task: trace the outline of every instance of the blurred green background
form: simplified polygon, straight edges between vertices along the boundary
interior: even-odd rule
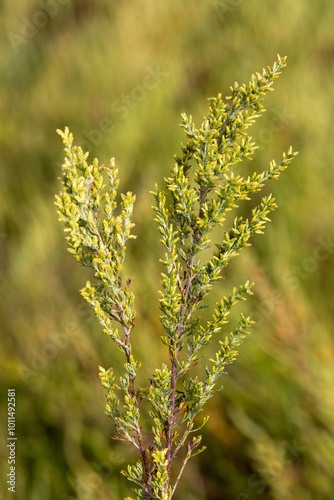
[[[279,205],[264,235],[254,238],[253,245],[231,264],[226,280],[215,289],[213,300],[247,279],[255,281],[254,296],[241,309],[256,319],[253,334],[243,342],[238,359],[224,380],[224,389],[209,404],[210,419],[204,431],[203,443],[209,448],[188,465],[175,500],[302,500],[333,499],[334,475],[334,416],[333,269],[334,237],[333,218],[334,104],[334,6],[330,0],[209,0],[204,2],[136,0],[110,1],[69,0],[2,0],[0,4],[1,43],[0,48],[0,135],[1,397],[1,443],[7,438],[7,388],[16,388],[17,409],[16,432],[17,437],[16,494],[6,491],[8,447],[1,447],[1,485],[3,497],[24,500],[119,500],[130,494],[130,485],[118,472],[134,459],[131,447],[111,441],[112,424],[103,413],[105,394],[97,375],[97,364],[120,366],[120,357],[78,292],[88,276],[67,251],[63,231],[56,215],[53,196],[61,188],[57,180],[63,158],[62,143],[54,130],[68,125],[78,143],[103,162],[115,155],[123,190],[136,192],[135,217],[137,240],[129,243],[127,265],[137,299],[137,322],[133,341],[144,365],[143,376],[149,376],[162,358],[158,304],[161,248],[151,205],[150,190],[167,175],[184,138],[179,125],[181,111],[192,114],[198,126],[207,110],[207,98],[221,92],[226,96],[233,81],[248,82],[251,74],[274,62],[277,52],[288,57],[288,66],[265,101],[266,112],[250,132],[260,146],[253,162],[238,167],[238,171],[263,169],[291,145],[301,152],[279,181],[270,184]]]

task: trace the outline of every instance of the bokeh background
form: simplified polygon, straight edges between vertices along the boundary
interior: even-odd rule
[[[280,179],[268,185],[279,205],[264,235],[254,238],[252,247],[245,250],[231,265],[224,282],[215,289],[213,300],[247,279],[255,282],[255,296],[239,309],[257,320],[252,334],[243,342],[238,359],[224,379],[224,388],[208,405],[210,419],[202,435],[208,449],[189,463],[175,500],[332,500],[334,483],[334,407],[333,280],[334,230],[333,226],[334,98],[334,5],[330,0],[209,0],[205,1],[101,0],[1,0],[0,5],[1,44],[0,49],[0,206],[1,328],[1,444],[7,436],[6,406],[7,388],[16,388],[17,407],[16,494],[7,491],[6,481],[8,448],[1,447],[1,496],[21,500],[118,500],[131,493],[130,485],[118,472],[135,459],[128,445],[111,441],[112,425],[103,412],[106,397],[98,379],[97,365],[120,367],[119,352],[105,335],[78,291],[87,280],[86,270],[80,267],[67,251],[63,232],[56,215],[53,196],[59,189],[58,177],[63,156],[62,144],[55,130],[69,125],[77,143],[105,162],[115,155],[123,190],[133,190],[137,196],[134,216],[138,238],[129,244],[127,266],[137,298],[137,321],[134,337],[135,348],[143,360],[143,378],[150,375],[163,358],[158,305],[161,248],[151,206],[150,190],[167,175],[184,138],[179,125],[181,111],[192,114],[198,126],[207,110],[207,98],[221,92],[226,96],[233,81],[248,82],[251,74],[274,62],[277,53],[288,56],[288,66],[264,103],[267,110],[250,132],[260,146],[254,160],[239,167],[240,173],[264,168],[292,144],[301,153]]]

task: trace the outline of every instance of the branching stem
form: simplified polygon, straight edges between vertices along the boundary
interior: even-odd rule
[[[235,164],[252,157],[255,147],[246,131],[264,109],[260,103],[285,64],[285,58],[279,60],[270,68],[254,75],[248,85],[233,86],[229,104],[224,103],[221,96],[210,99],[209,115],[198,130],[190,117],[183,115],[181,122],[189,142],[182,146],[183,156],[179,157],[166,183],[172,202],[166,207],[167,193],[155,188],[156,211],[161,240],[167,251],[165,265],[168,272],[162,273],[161,320],[168,335],[161,338],[169,348],[170,368],[164,364],[161,369],[156,369],[148,387],[138,388],[136,378],[140,363],[133,357],[130,337],[135,324],[134,295],[129,291],[130,279],[123,285],[123,267],[127,240],[133,237],[131,219],[135,197],[131,193],[121,194],[121,205],[116,202],[118,182],[114,159],[108,167],[100,166],[96,158],[90,166],[86,161],[88,154],[72,144],[73,138],[68,129],[59,133],[63,139],[66,155],[61,181],[65,189],[56,197],[59,219],[64,222],[70,251],[80,263],[94,271],[95,283],[87,282],[81,293],[92,307],[104,330],[125,354],[125,376],[116,377],[113,368],[100,368],[101,381],[107,392],[106,414],[113,420],[117,440],[131,442],[141,456],[135,465],[129,466],[124,474],[139,487],[137,498],[149,500],[171,500],[189,459],[200,452],[201,436],[196,435],[208,418],[198,428],[194,423],[197,415],[212,395],[218,378],[225,373],[226,365],[234,361],[240,340],[244,338],[252,321],[242,315],[238,325],[220,341],[218,349],[205,370],[205,377],[188,377],[186,373],[200,363],[199,351],[210,343],[213,335],[221,331],[230,310],[250,290],[249,281],[219,301],[210,319],[204,319],[197,313],[198,305],[220,278],[229,261],[237,255],[254,233],[261,233],[271,211],[276,208],[271,196],[263,198],[259,206],[253,209],[251,220],[236,216],[232,227],[217,241],[211,242],[209,232],[225,223],[227,211],[238,206],[239,201],[260,190],[267,179],[277,179],[296,154],[290,149],[279,165],[272,161],[268,170],[250,177],[234,176],[229,169]],[[140,422],[141,402],[145,397],[149,404],[149,414],[153,421],[153,446],[145,446]],[[172,463],[184,446],[187,450],[173,486],[171,479]],[[197,255],[216,244],[208,261],[201,262]],[[103,170],[109,175],[109,192],[104,191]],[[112,325],[113,321],[121,325],[123,335]],[[192,179],[189,174],[192,165],[197,163]],[[120,206],[120,215],[113,213]]]

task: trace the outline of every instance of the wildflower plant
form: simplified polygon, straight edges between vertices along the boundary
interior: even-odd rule
[[[279,57],[273,66],[253,75],[248,85],[233,84],[230,96],[224,100],[221,94],[209,100],[209,113],[198,130],[190,117],[182,114],[181,126],[187,139],[181,154],[175,156],[175,163],[162,191],[156,186],[153,192],[155,214],[165,254],[161,261],[164,267],[160,300],[161,322],[165,332],[161,339],[169,354],[169,365],[165,364],[155,370],[146,387],[139,387],[136,382],[141,363],[134,357],[131,338],[136,318],[135,299],[131,289],[131,280],[122,274],[127,241],[135,237],[131,232],[134,225],[131,221],[135,197],[132,193],[116,195],[119,183],[114,158],[107,167],[94,159],[91,165],[87,162],[88,154],[73,144],[73,137],[69,130],[58,131],[64,142],[66,156],[60,180],[64,189],[56,198],[59,219],[64,223],[69,250],[83,266],[93,268],[95,279],[93,283],[88,281],[80,293],[90,303],[106,334],[113,340],[125,357],[124,373],[115,375],[113,368],[100,368],[101,381],[107,392],[106,413],[114,423],[114,439],[130,442],[138,451],[138,461],[122,473],[135,484],[136,499],[163,500],[172,499],[188,459],[205,450],[198,432],[207,420],[207,415],[200,421],[196,418],[207,402],[220,387],[219,380],[238,353],[237,348],[253,322],[242,314],[236,327],[228,334],[222,332],[232,308],[252,293],[249,281],[235,288],[217,304],[209,319],[202,319],[198,310],[206,306],[205,302],[214,284],[221,280],[230,261],[245,247],[250,246],[249,239],[256,233],[262,233],[270,213],[277,207],[271,195],[262,198],[260,204],[253,209],[249,218],[236,217],[229,228],[224,228],[227,212],[238,207],[240,200],[250,200],[250,195],[259,191],[267,180],[277,179],[296,154],[290,148],[278,164],[273,160],[265,171],[248,176],[234,175],[232,168],[241,161],[251,159],[257,147],[246,132],[264,110],[262,103],[264,94],[268,92],[286,64],[286,58]],[[206,364],[203,377],[192,375],[192,371],[199,363],[204,365],[205,347],[212,342],[217,346],[217,353]],[[152,436],[142,435],[141,414],[143,400],[147,401],[152,425]],[[221,238],[213,246],[210,233],[217,227],[221,229]],[[211,253],[207,260],[202,255],[207,248]]]

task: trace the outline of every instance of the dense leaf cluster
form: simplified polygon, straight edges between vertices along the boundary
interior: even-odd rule
[[[209,100],[209,114],[197,130],[191,118],[183,114],[181,124],[187,139],[180,156],[175,156],[175,163],[162,191],[156,186],[154,192],[156,219],[165,251],[160,302],[161,321],[166,334],[161,337],[169,352],[170,364],[156,369],[147,387],[136,388],[135,380],[141,363],[133,358],[130,336],[135,324],[134,298],[130,288],[130,279],[125,282],[122,273],[126,241],[131,237],[131,217],[135,198],[131,193],[121,194],[120,212],[117,216],[117,173],[113,159],[108,167],[100,166],[95,158],[92,165],[86,163],[88,154],[72,144],[73,138],[69,131],[59,132],[64,141],[66,155],[61,181],[65,189],[56,199],[59,217],[64,222],[69,249],[81,264],[93,268],[97,280],[95,284],[88,282],[81,293],[92,306],[104,330],[126,355],[125,373],[117,378],[111,369],[100,368],[101,381],[107,391],[106,413],[113,421],[117,439],[129,441],[139,450],[140,460],[123,473],[136,484],[137,499],[171,500],[188,459],[201,451],[201,435],[192,436],[207,422],[207,417],[196,427],[195,418],[216,390],[219,377],[226,372],[226,365],[235,360],[240,340],[247,334],[252,320],[241,315],[238,325],[222,340],[218,340],[219,347],[214,357],[208,362],[202,379],[189,373],[205,356],[204,347],[220,334],[232,308],[251,293],[250,282],[235,288],[218,303],[210,318],[204,321],[198,311],[205,306],[205,301],[214,284],[222,278],[224,270],[232,258],[238,255],[241,249],[250,245],[249,240],[254,233],[262,233],[269,214],[276,206],[271,195],[263,198],[258,206],[252,209],[250,218],[236,217],[231,227],[224,228],[227,213],[262,188],[266,180],[277,179],[296,154],[290,149],[278,164],[273,160],[265,171],[245,177],[233,174],[232,167],[239,162],[251,159],[256,148],[246,130],[264,110],[262,100],[285,65],[285,59],[279,58],[273,66],[253,75],[248,85],[231,87],[231,96],[224,101],[221,95]],[[149,401],[154,443],[147,447],[140,424],[140,406],[143,399]],[[221,226],[221,236],[217,242],[211,242],[211,232]],[[183,457],[178,471],[171,465],[178,456]],[[212,249],[210,257],[203,261],[204,249]],[[115,321],[121,325],[122,333],[112,327]],[[105,176],[109,181],[105,191]]]

